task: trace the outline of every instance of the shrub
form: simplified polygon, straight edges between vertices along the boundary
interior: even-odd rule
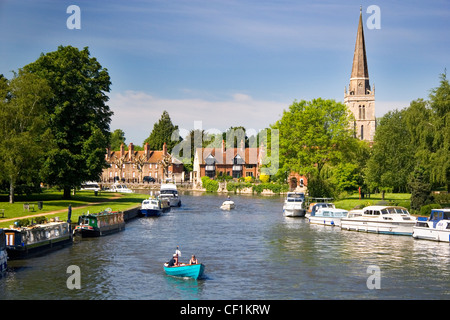
[[[261,174],[259,178],[259,180],[263,183],[268,183],[270,179],[270,176],[265,174]]]
[[[425,205],[420,208],[420,215],[427,216],[429,216],[431,212],[432,209],[438,209],[442,207],[438,204],[427,204],[429,205]]]
[[[252,180],[254,180],[252,176],[248,176],[244,178],[244,181],[250,183],[254,181]]]
[[[219,182],[214,180],[211,180],[209,177],[205,176],[201,178],[203,188],[205,188],[207,192],[217,192],[219,186]]]

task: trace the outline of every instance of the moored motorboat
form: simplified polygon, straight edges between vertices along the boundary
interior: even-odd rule
[[[235,203],[231,200],[227,200],[223,202],[220,208],[223,210],[230,210],[235,208]]]
[[[9,259],[13,260],[26,258],[37,255],[43,254],[73,244],[73,238],[69,222],[57,221],[47,223],[37,224],[30,226],[13,226],[4,229],[6,237],[6,247]]]
[[[170,204],[168,200],[164,198],[163,199],[156,197],[151,197],[148,199],[143,200],[141,205],[140,214],[145,217],[159,216],[163,213],[170,211]]]
[[[445,209],[432,209],[431,213],[429,218],[418,218],[416,224],[413,228],[413,232],[412,236],[417,239],[422,239],[438,241],[446,242],[450,242],[450,207]]]
[[[167,183],[161,185],[159,197],[162,199],[167,199],[169,202],[171,207],[180,207],[181,205],[181,201],[176,185],[172,183]]]
[[[111,186],[110,189],[104,191],[112,192],[125,193],[133,193],[133,190],[129,189],[125,184],[121,184],[116,182],[116,183]]]
[[[202,263],[196,264],[182,264],[178,266],[171,266],[167,263],[166,262],[163,266],[166,274],[172,276],[183,277],[187,277],[191,278],[196,279],[200,278],[204,272],[205,267]]]
[[[310,216],[314,216],[318,209],[319,210],[321,208],[335,208],[335,206],[333,203],[325,202],[316,202],[308,204],[310,205],[305,215],[305,217],[309,218]]]
[[[283,206],[283,212],[284,216],[289,217],[304,217],[306,213],[305,202],[305,197],[304,193],[292,192],[288,192]]]
[[[406,208],[397,206],[369,206],[362,209],[362,213],[352,214],[349,213],[347,217],[341,219],[341,228],[349,230],[397,235],[412,235],[413,231],[413,227],[416,223],[416,218],[411,216]]]
[[[120,211],[114,212],[109,208],[101,212],[92,214],[84,214],[79,217],[78,224],[74,231],[75,235],[79,235],[83,237],[97,237],[106,235],[121,231],[125,229],[124,213]]]
[[[342,209],[326,207],[321,207],[312,215],[309,216],[309,222],[313,224],[317,224],[333,226],[340,226],[341,224],[341,219],[347,217],[348,211]]]

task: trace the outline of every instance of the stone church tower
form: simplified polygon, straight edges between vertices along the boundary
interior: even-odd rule
[[[362,15],[362,10],[360,10],[360,14],[355,47],[353,61],[351,76],[348,90],[345,88],[344,102],[348,107],[354,116],[354,120],[352,124],[355,130],[356,135],[359,139],[368,141],[370,142],[374,140],[376,126],[375,109],[375,86],[372,91],[370,86],[365,45]]]

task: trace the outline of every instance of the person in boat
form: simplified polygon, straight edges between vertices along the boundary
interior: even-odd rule
[[[227,196],[227,201],[230,201],[231,200],[230,196]]]
[[[168,264],[169,267],[178,266],[179,264],[178,260],[178,256],[177,254],[173,254],[173,256],[170,260]]]
[[[191,260],[190,258],[189,264],[198,264],[198,260],[196,259],[195,255],[192,255]]]

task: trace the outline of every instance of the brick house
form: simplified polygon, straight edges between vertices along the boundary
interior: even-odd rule
[[[118,180],[124,181],[127,183],[139,183],[143,182],[143,177],[148,176],[153,177],[158,182],[164,181],[165,179],[170,178],[175,182],[184,181],[184,168],[183,163],[175,158],[170,156],[164,143],[163,150],[150,150],[148,143],[144,144],[144,151],[138,151],[134,150],[134,144],[130,143],[127,151],[122,143],[119,151],[113,151],[108,148],[106,151],[105,158],[109,167],[103,170],[101,178],[102,182],[107,182],[112,183]],[[163,162],[168,161],[168,167],[165,173]]]
[[[192,181],[196,183],[200,183],[203,176],[208,176],[213,179],[217,176],[230,176],[234,178],[249,177],[259,178],[260,169],[264,153],[264,148],[262,145],[258,148],[245,148],[243,140],[241,144],[240,148],[225,148],[225,142],[223,140],[221,148],[197,148],[195,152],[192,177]]]

